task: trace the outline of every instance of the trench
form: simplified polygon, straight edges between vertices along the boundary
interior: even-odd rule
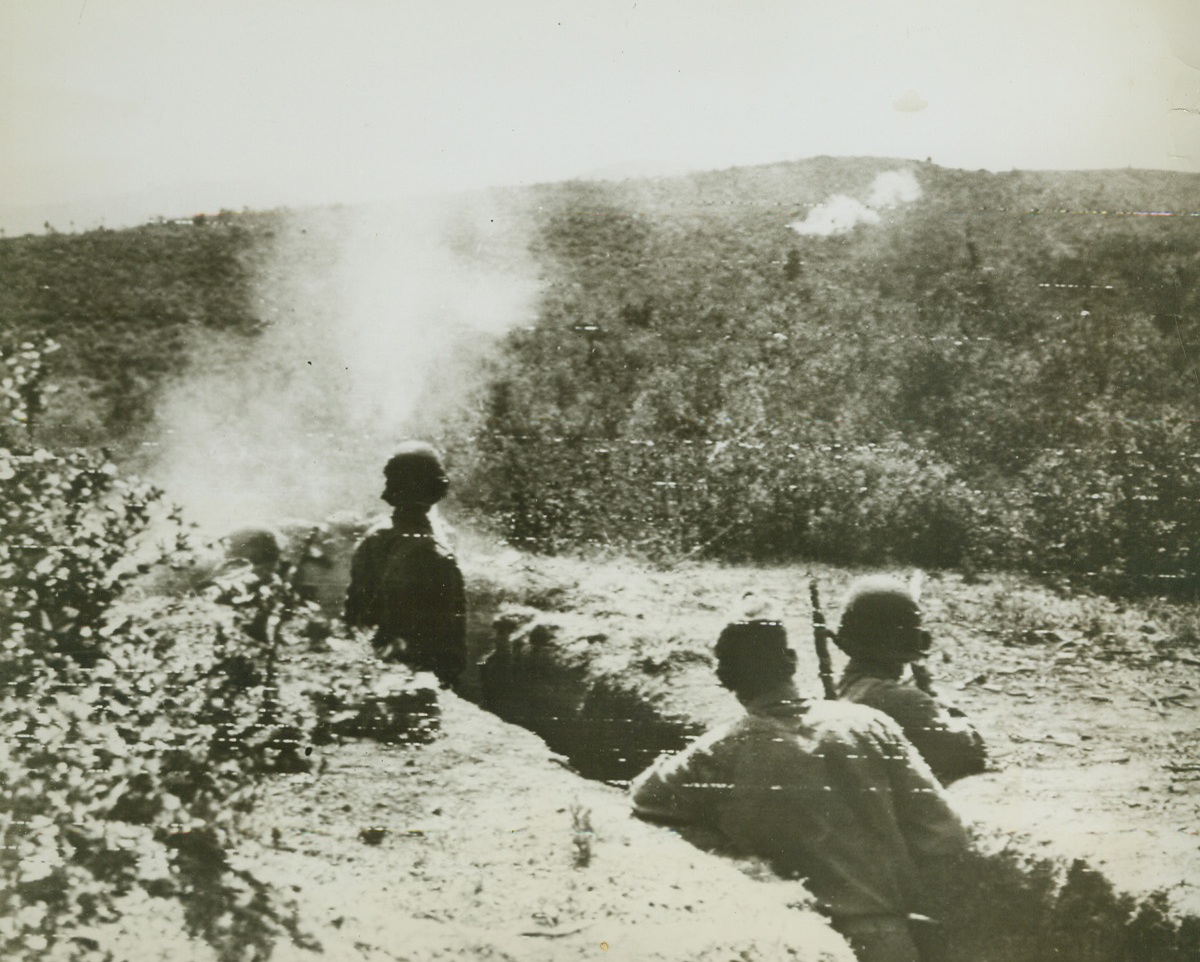
[[[552,751],[565,757],[579,776],[623,788],[665,751],[679,751],[704,729],[700,724],[659,712],[609,678],[591,676],[585,664],[562,656],[549,642],[551,637],[534,626],[525,639],[502,643],[477,665],[477,682],[466,696],[503,720],[536,733]]]
[[[930,934],[927,962],[1193,962],[1200,959],[1200,919],[1175,912],[1162,894],[1136,896],[1121,892],[1099,871],[1081,861],[1050,857],[1036,842],[981,825],[973,825],[973,849],[956,871],[953,906]],[[576,626],[564,631],[559,613],[507,613],[502,599],[486,591],[473,598],[470,638],[476,664],[462,687],[464,695],[504,720],[535,732],[582,776],[622,787],[663,752],[681,749],[705,726],[697,719],[673,714],[644,693],[634,681],[597,667],[605,636]]]
[[[609,653],[631,647],[610,641],[601,627],[567,611],[517,606],[509,592],[478,572],[468,580],[470,666],[458,686],[459,694],[508,722],[535,733],[582,777],[622,787],[662,753],[681,749],[711,721],[680,713],[670,698],[658,697],[677,682],[676,673],[701,672],[702,685],[711,684],[711,668],[707,665],[615,662]],[[972,851],[956,871],[953,904],[933,934],[925,962],[1200,962],[1200,917],[1174,909],[1163,893],[1130,893],[1119,890],[1101,871],[1085,862],[1051,855],[1035,840],[976,823]],[[349,532],[327,555],[332,561],[313,585],[314,596],[331,615],[338,612],[348,579],[348,558],[356,533]],[[523,592],[526,604],[541,604]]]

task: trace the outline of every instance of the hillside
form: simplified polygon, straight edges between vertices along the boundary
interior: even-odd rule
[[[1076,575],[1091,572],[1143,587],[1193,579],[1191,514],[1175,510],[1196,498],[1194,277],[1197,267],[1195,178],[1129,174],[967,174],[913,164],[901,172],[878,162],[815,163],[695,178],[669,187],[579,185],[546,192],[539,207],[540,257],[552,264],[538,328],[510,338],[507,368],[494,381],[479,442],[483,509],[506,516],[509,535],[543,547],[610,540],[678,552],[700,546],[725,557],[815,557],[858,563],[886,557],[922,565],[1006,566]],[[913,187],[906,200],[874,209],[830,200],[832,190],[866,200],[876,178],[903,175]],[[825,201],[832,217],[878,218],[824,237],[794,231]]]
[[[56,233],[0,240],[0,315],[5,345],[41,336],[55,339],[62,347],[54,362],[54,381],[61,393],[50,404],[41,428],[49,439],[84,445],[127,447],[143,439],[156,394],[168,379],[180,375],[205,338],[250,338],[271,319],[260,315],[253,301],[253,280],[269,249],[279,219],[272,215],[230,215],[209,222],[154,224],[127,230],[99,230],[77,235]]]
[[[366,472],[394,436],[412,429],[434,436],[451,452],[461,503],[510,542],[544,551],[599,544],[661,558],[697,554],[734,559],[818,558],[841,563],[890,561],[934,567],[1009,568],[1085,580],[1111,590],[1190,591],[1197,585],[1195,502],[1200,493],[1196,438],[1200,177],[1144,171],[984,173],[880,159],[821,159],[644,181],[557,184],[450,198],[435,215],[406,208],[284,212],[66,236],[0,240],[1,314],[14,338],[41,332],[63,343],[52,373],[65,386],[41,419],[46,439],[113,445],[138,467],[151,466],[164,434],[202,431],[199,414],[176,426],[162,412],[184,374],[236,369],[238,399],[207,419],[221,429],[203,442],[234,478],[254,473],[261,440],[242,437],[254,401],[297,413],[271,435],[321,437],[347,468]],[[415,386],[374,421],[346,401],[357,389],[365,411],[387,377],[362,387],[363,371],[430,339],[422,328],[463,326],[484,302],[504,303],[486,322],[487,337],[444,342],[390,374]],[[296,369],[325,354],[347,362],[305,382]],[[494,286],[505,275],[537,291],[519,304]],[[346,330],[342,319],[361,310],[392,327]]]

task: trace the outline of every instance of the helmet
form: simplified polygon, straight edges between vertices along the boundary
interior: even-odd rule
[[[273,566],[280,560],[282,552],[279,537],[270,529],[253,527],[240,529],[224,537],[222,541],[226,549],[226,559],[246,561],[255,566]]]
[[[415,504],[431,506],[442,499],[449,487],[449,481],[442,467],[440,456],[431,445],[417,440],[402,443],[395,455],[388,461],[383,471],[386,481],[383,499],[394,506],[405,504]]]
[[[852,584],[845,597],[840,623],[834,639],[839,648],[852,658],[906,662],[923,657],[930,645],[930,635],[921,626],[921,611],[918,603],[906,586],[895,578],[877,575],[859,579]]]

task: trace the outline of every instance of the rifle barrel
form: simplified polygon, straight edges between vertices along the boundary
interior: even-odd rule
[[[818,661],[818,669],[826,700],[837,700],[837,693],[833,678],[832,663],[828,647],[828,630],[821,607],[818,587],[815,578],[811,578],[809,587],[812,610],[813,639]]]

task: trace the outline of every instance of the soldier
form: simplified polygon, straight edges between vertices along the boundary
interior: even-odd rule
[[[430,508],[442,498],[450,485],[435,449],[422,442],[405,442],[384,468],[385,486],[381,498],[393,507],[392,527],[369,534],[354,552],[344,618],[350,626],[376,626],[372,645],[384,660],[404,662],[416,670],[432,671],[445,688],[454,685],[466,664],[466,608],[463,579],[453,554],[435,535],[429,516]]]
[[[217,542],[224,551],[223,561],[198,586],[199,592],[205,597],[223,604],[243,605],[260,598],[264,589],[276,582],[280,573],[283,550],[280,535],[271,529],[263,527],[240,528]]]
[[[279,535],[269,528],[253,527],[238,530],[222,539],[222,543],[227,546],[226,558],[232,561],[242,561],[251,567],[258,578],[265,580],[276,573],[283,554]]]
[[[630,785],[634,811],[640,818],[672,826],[701,847],[736,855],[762,857],[784,878],[803,878],[834,927],[848,939],[861,962],[916,962],[918,956],[906,916],[911,912],[939,913],[952,865],[966,850],[965,830],[930,771],[892,720],[872,709],[839,701],[807,701],[799,696],[793,680],[797,660],[780,622],[763,619],[731,622],[722,632],[716,646],[717,678],[742,704],[747,714],[704,735],[679,754],[662,757]]]
[[[896,721],[944,786],[962,777],[985,771],[986,753],[983,739],[958,709],[942,704],[928,690],[927,678],[917,667],[930,648],[931,634],[922,627],[920,607],[912,593],[898,580],[884,576],[870,576],[854,582],[848,591],[834,641],[850,658],[839,682],[837,693],[840,698],[880,710]],[[913,663],[914,682],[900,681],[906,665]]]

